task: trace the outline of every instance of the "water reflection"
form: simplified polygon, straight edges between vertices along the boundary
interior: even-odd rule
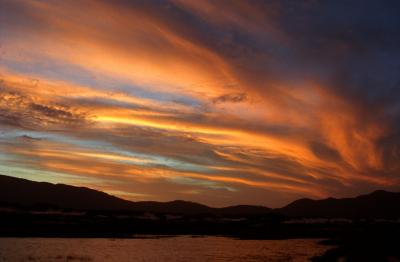
[[[120,262],[125,261],[223,261],[306,261],[311,257],[324,253],[328,247],[317,244],[318,240],[312,239],[277,240],[240,240],[222,237],[199,237],[182,236],[178,237],[128,239],[74,239],[52,238],[0,238],[0,261],[116,261]]]

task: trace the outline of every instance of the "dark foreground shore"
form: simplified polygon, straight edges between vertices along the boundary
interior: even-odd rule
[[[332,245],[331,249],[321,256],[312,258],[312,261],[400,261],[400,225],[399,221],[379,220],[323,220],[319,219],[307,220],[296,220],[274,214],[249,216],[245,217],[204,215],[197,215],[181,216],[168,214],[94,211],[88,212],[69,210],[17,210],[3,209],[0,213],[0,237],[51,237],[74,238],[133,238],[139,235],[212,235],[225,236],[243,239],[280,239],[313,238],[325,239],[320,245]]]
[[[318,262],[321,261],[400,261],[400,234],[399,225],[389,224],[380,224],[378,225],[372,225],[357,227],[349,227],[339,232],[339,234],[327,240],[321,242],[321,244],[332,245],[332,248],[330,249],[321,256],[312,258],[312,261]]]

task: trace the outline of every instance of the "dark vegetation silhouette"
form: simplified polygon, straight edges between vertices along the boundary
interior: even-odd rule
[[[321,244],[333,245],[323,256],[313,258],[314,261],[383,261],[400,261],[400,193],[387,192],[382,190],[353,198],[315,200],[307,199],[297,200],[282,208],[274,209],[260,206],[242,205],[219,208],[213,208],[201,204],[179,200],[168,202],[145,201],[137,202],[127,201],[93,189],[66,185],[37,182],[0,175],[0,237],[94,237],[129,238],[144,234],[167,235],[187,234],[194,235],[221,235],[247,239],[329,238]]]

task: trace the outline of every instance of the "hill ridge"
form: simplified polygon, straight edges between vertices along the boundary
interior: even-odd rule
[[[165,202],[151,201],[139,201],[135,202],[122,199],[104,192],[85,187],[78,187],[60,183],[54,184],[47,182],[37,182],[26,179],[0,175],[0,202],[25,206],[52,206],[61,208],[87,210],[117,210],[124,211],[184,214],[245,215],[261,215],[270,213],[279,214],[289,217],[312,217],[331,218],[335,217],[352,218],[400,218],[400,193],[378,190],[351,198],[335,198],[331,197],[318,200],[307,198],[298,199],[281,208],[272,209],[264,206],[252,205],[235,205],[217,208],[194,202],[180,199]]]

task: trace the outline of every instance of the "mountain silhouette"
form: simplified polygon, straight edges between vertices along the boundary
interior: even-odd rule
[[[24,179],[0,175],[0,201],[4,203],[14,204],[24,206],[52,206],[64,208],[100,210],[100,209],[107,210],[130,209],[132,202],[118,198],[102,192],[83,187],[78,187],[61,184],[53,184],[45,182],[36,182]]]
[[[333,218],[349,218],[353,219],[362,218],[400,218],[400,193],[389,192],[381,190],[379,190],[372,193],[352,198],[345,198],[339,199],[333,198],[329,198],[321,200],[314,200],[305,198],[297,200],[282,208],[273,210],[274,211],[290,217],[310,217]]]
[[[241,205],[218,208],[214,208],[194,202],[179,200],[167,202],[145,201],[134,202],[126,200],[92,189],[61,184],[53,184],[45,182],[36,182],[24,179],[0,175],[0,202],[4,205],[15,205],[25,207],[52,207],[81,210],[100,210],[166,213],[187,215],[200,214],[210,214],[227,216],[231,215],[236,216],[241,215],[245,216],[269,214],[273,213],[283,215],[287,217],[332,218],[400,218],[400,193],[389,192],[380,190],[353,198],[329,198],[321,200],[301,199],[295,201],[282,208],[272,209],[263,206]]]
[[[145,201],[134,202],[121,199],[111,195],[95,190],[84,187],[78,187],[62,184],[53,184],[45,182],[36,182],[24,179],[0,175],[0,202],[9,205],[16,205],[24,207],[30,207],[34,206],[39,207],[52,207],[82,210],[118,210],[144,212],[171,213],[176,214],[209,214],[232,215],[246,215],[265,214],[270,212],[270,208],[259,206],[251,206],[241,205],[222,208],[214,208],[204,205],[188,201],[178,200],[167,202]]]

